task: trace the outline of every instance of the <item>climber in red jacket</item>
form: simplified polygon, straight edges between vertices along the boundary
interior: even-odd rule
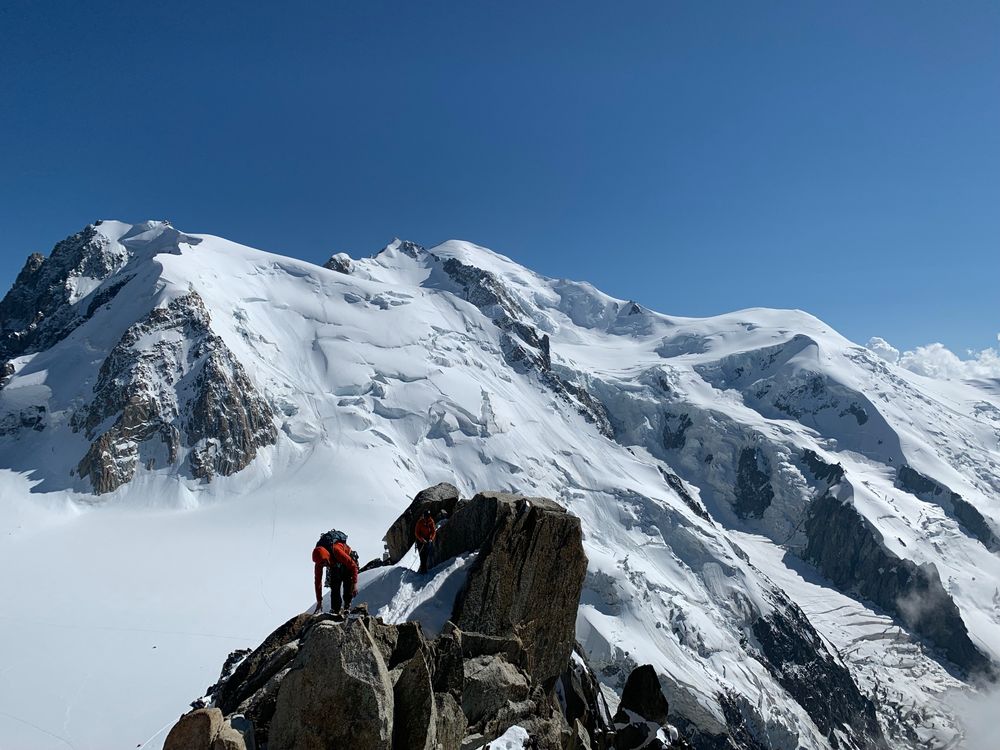
[[[433,551],[433,543],[436,536],[437,527],[430,509],[427,509],[417,522],[414,531],[420,559],[419,573],[423,573],[427,572]]]
[[[335,539],[330,544],[325,535],[312,551],[312,559],[314,563],[314,585],[316,600],[316,612],[322,612],[322,570],[326,568],[326,584],[331,590],[331,612],[338,612],[344,609],[349,609],[353,598],[357,595],[358,567],[351,550],[344,539]],[[343,600],[340,594],[343,589]]]

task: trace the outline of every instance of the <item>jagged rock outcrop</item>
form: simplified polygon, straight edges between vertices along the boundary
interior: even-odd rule
[[[666,723],[669,710],[669,704],[662,691],[655,669],[652,665],[647,664],[638,666],[631,672],[626,680],[622,693],[618,711],[614,717],[616,722],[627,721],[627,712],[635,713],[647,720],[662,724]]]
[[[193,291],[152,310],[143,320],[131,325],[103,363],[94,390],[94,399],[73,416],[74,429],[82,430],[93,443],[77,468],[80,476],[89,479],[96,493],[110,492],[132,479],[141,462],[149,468],[177,465],[185,460],[192,476],[208,480],[216,474],[230,475],[248,465],[260,448],[274,443],[277,435],[272,408],[258,392],[234,354],[212,330],[209,314],[199,295]]]
[[[909,630],[925,638],[942,651],[949,660],[967,672],[989,674],[994,671],[990,661],[973,643],[958,608],[943,586],[934,565],[919,565],[896,556],[884,545],[881,533],[849,504],[827,492],[811,505],[805,525],[807,544],[801,555],[843,590],[852,591],[899,617]]]
[[[448,483],[441,483],[432,487],[422,490],[407,508],[390,527],[384,538],[389,563],[394,564],[400,560],[413,545],[415,541],[414,530],[416,522],[425,510],[430,510],[436,519],[443,510],[450,516],[454,511],[459,499],[459,493],[456,487]]]
[[[605,747],[606,739],[613,731],[613,723],[610,711],[595,675],[588,665],[582,650],[577,643],[567,668],[560,677],[560,684],[565,706],[565,713],[575,735],[585,735],[577,740],[578,747],[584,741],[597,747]],[[577,725],[583,729],[582,733],[577,729]]]
[[[678,731],[668,723],[669,704],[662,690],[656,670],[651,664],[636,666],[627,677],[618,710],[613,718],[614,733],[612,746],[617,750],[662,750],[666,748],[689,748],[688,744],[680,739]]]
[[[579,521],[551,500],[485,492],[468,501],[459,501],[453,487],[440,485],[418,494],[409,510],[431,503],[456,504],[454,515],[439,533],[442,549],[476,553],[477,565],[470,568],[464,592],[457,599],[453,620],[431,639],[417,622],[387,623],[357,606],[346,620],[338,615],[300,614],[279,627],[254,652],[236,652],[224,667],[220,681],[209,690],[208,703],[181,718],[173,731],[180,735],[204,724],[208,715],[215,723],[198,736],[223,735],[222,726],[252,726],[246,735],[268,750],[349,746],[358,750],[457,750],[486,744],[516,725],[523,728],[541,750],[617,747],[595,674],[575,645],[573,631],[586,564]]]
[[[394,702],[393,687],[384,659],[364,622],[338,623],[328,622],[316,623],[305,640],[279,690],[267,743],[269,750],[292,750],[296,748],[348,746],[376,750],[390,750],[393,746],[393,720]]]
[[[329,258],[323,265],[324,268],[344,274],[350,274],[352,269],[352,262],[350,257],[345,253],[337,253]]]
[[[980,511],[959,494],[954,492],[938,482],[920,473],[908,465],[903,465],[897,471],[897,486],[929,502],[934,502],[940,505],[951,515],[969,532],[991,551],[1000,551],[1000,539]]]
[[[98,232],[97,225],[89,225],[81,231],[56,244],[48,258],[36,253],[29,257],[10,290],[0,302],[0,361],[47,348],[65,337],[88,318],[73,305],[96,285],[123,267],[128,259],[127,250]]]
[[[835,732],[841,732],[850,738],[848,747],[883,750],[887,747],[872,701],[861,693],[844,664],[830,653],[799,607],[786,599],[778,599],[770,616],[757,618],[752,626],[752,632],[766,659],[761,660],[779,683],[806,711],[825,736],[833,736]]]
[[[459,628],[494,636],[516,636],[524,645],[527,655],[527,671],[540,683],[551,683],[565,669],[575,642],[575,616],[586,573],[587,558],[583,550],[580,521],[556,503],[543,498],[528,498],[502,493],[482,493],[458,508],[439,534],[442,556],[461,545],[452,540],[454,536],[469,542],[481,537],[476,545],[481,551],[455,604],[453,619]],[[476,521],[491,520],[490,526],[476,528]]]

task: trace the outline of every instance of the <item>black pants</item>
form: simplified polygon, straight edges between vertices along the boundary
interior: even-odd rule
[[[338,566],[328,568],[327,583],[331,590],[331,611],[334,612],[344,609],[349,609],[351,605],[354,585],[351,575],[349,571]],[[343,598],[341,595],[341,589],[343,592]]]
[[[419,573],[426,573],[433,563],[434,541],[422,542],[417,541],[417,544],[420,561]]]

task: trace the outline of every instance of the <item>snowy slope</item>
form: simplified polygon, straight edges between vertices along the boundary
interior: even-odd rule
[[[379,556],[383,532],[417,490],[447,480],[468,496],[478,489],[505,489],[557,498],[583,519],[590,567],[577,634],[610,687],[618,686],[633,663],[651,662],[661,671],[673,709],[704,733],[724,733],[737,716],[757,747],[826,748],[831,742],[754,636],[754,624],[796,603],[866,696],[874,698],[880,724],[893,746],[949,747],[959,735],[947,691],[971,691],[965,675],[1000,659],[1000,560],[990,535],[1000,535],[1000,397],[978,385],[930,380],[890,365],[803,312],[757,309],[701,320],[663,316],[602,294],[588,284],[544,278],[475,244],[452,241],[428,250],[398,240],[372,258],[337,261],[335,271],[153,222],[140,225],[103,222],[86,237],[103,261],[67,264],[64,295],[47,305],[60,312],[15,332],[9,371],[0,398],[0,561],[4,662],[0,669],[0,748],[157,746],[167,725],[213,680],[228,650],[254,643],[310,599],[309,552],[319,529],[345,527],[363,558]],[[198,338],[230,369],[209,393],[253,390],[276,433],[230,446],[186,411],[204,389],[205,361],[188,320],[144,328],[120,347],[129,330],[194,292],[210,319]],[[106,389],[143,397],[139,422],[115,433],[115,413],[84,431],[80,421]],[[103,433],[117,459],[107,467],[126,481],[99,496],[79,464]],[[901,581],[933,564],[940,585],[876,591],[866,564],[898,569]],[[843,570],[824,544],[835,516],[843,538],[865,541],[839,558],[865,560]],[[968,636],[932,618],[920,596],[953,606]],[[199,476],[194,458],[210,448],[219,471]],[[407,613],[424,602],[416,591],[392,605]],[[117,346],[130,365],[118,370],[106,364]],[[237,471],[217,455],[241,451]],[[248,417],[236,407],[230,425]]]

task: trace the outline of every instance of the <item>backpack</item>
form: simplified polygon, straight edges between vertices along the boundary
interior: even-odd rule
[[[336,529],[331,529],[321,535],[315,546],[324,548],[332,554],[332,548],[335,543],[339,541],[346,545],[347,539],[347,534]]]
[[[338,542],[342,543],[357,567],[359,564],[359,555],[347,545],[347,534],[336,529],[332,529],[321,535],[315,546],[325,548],[333,557],[333,545]],[[331,567],[341,571],[345,566],[341,563],[337,562]]]

